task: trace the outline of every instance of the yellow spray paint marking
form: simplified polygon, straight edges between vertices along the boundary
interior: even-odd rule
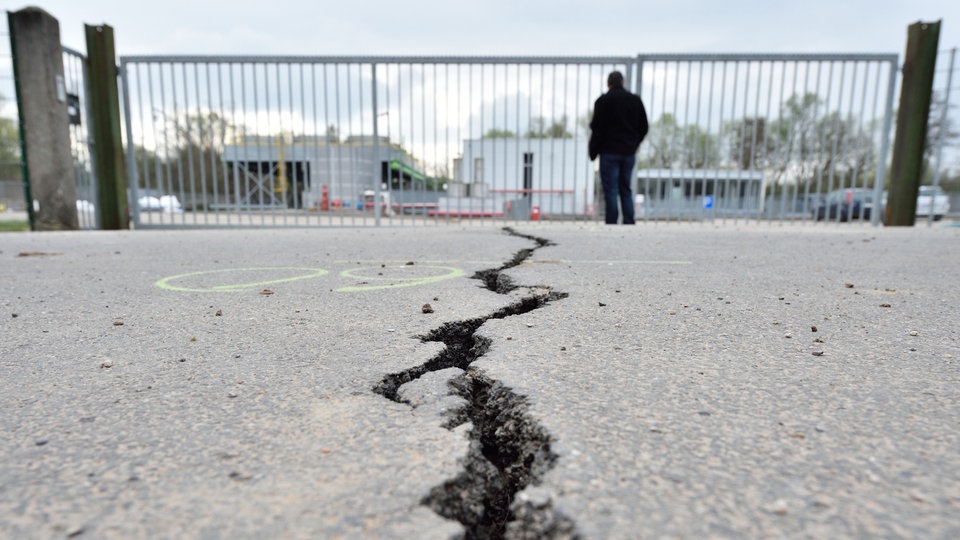
[[[282,283],[321,277],[329,273],[326,269],[297,267],[255,267],[248,268],[225,269],[195,272],[182,274],[161,279],[154,284],[159,288],[172,291],[187,292],[235,292],[255,288],[261,288]],[[266,273],[270,276],[275,276],[281,273],[296,273],[296,275],[250,282],[205,286],[201,284],[213,275],[245,273],[249,274]],[[175,285],[174,282],[201,283],[198,285]],[[221,283],[224,278],[220,277]]]
[[[449,266],[431,265],[391,265],[393,266],[368,267],[345,270],[340,273],[341,277],[362,281],[357,285],[335,289],[336,292],[358,292],[362,291],[390,289],[423,285],[464,276],[465,272],[461,269]],[[430,269],[435,275],[424,276],[420,275],[423,269]]]

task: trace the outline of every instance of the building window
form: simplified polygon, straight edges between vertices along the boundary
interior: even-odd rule
[[[483,182],[483,158],[479,157],[474,159],[474,168],[472,181],[475,183]]]

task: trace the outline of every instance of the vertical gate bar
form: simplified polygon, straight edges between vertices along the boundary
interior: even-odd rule
[[[575,149],[572,159],[573,182],[574,188],[571,197],[571,209],[570,218],[575,222],[580,219],[578,208],[585,210],[585,206],[581,207],[578,203],[578,180],[583,172],[580,167],[579,163],[581,158],[582,152]],[[573,99],[575,124],[574,122],[574,140],[581,140],[580,128],[581,126],[579,112],[582,105],[580,91],[581,76],[583,64],[575,63],[574,88],[574,95]],[[631,178],[631,183],[635,180]]]
[[[888,62],[888,82],[886,96],[886,104],[884,112],[884,117],[883,128],[881,132],[880,154],[877,157],[876,165],[877,177],[875,184],[874,195],[875,200],[882,200],[882,194],[885,187],[886,171],[887,158],[890,150],[890,135],[893,119],[894,97],[897,77],[898,57],[893,57]],[[877,215],[871,217],[872,224],[876,226],[879,222],[880,216],[878,212]]]
[[[241,114],[243,118],[242,135],[239,140],[242,144],[240,154],[244,161],[237,160],[233,165],[234,201],[233,209],[228,214],[227,219],[230,223],[233,219],[242,220],[242,216],[239,212],[243,199],[243,193],[240,182],[242,173],[245,186],[247,182],[247,173],[245,164],[241,167],[240,163],[246,163],[249,153],[248,127],[247,123],[245,78],[246,64],[242,62],[237,64],[236,69],[231,69],[230,73],[231,99],[231,113],[235,115],[236,99],[235,73],[239,71],[240,85],[240,94]]]
[[[439,92],[439,63],[431,63],[432,79],[432,107],[433,125],[432,129],[433,139],[432,148],[433,164],[433,177],[435,180],[439,178],[442,170],[439,141],[439,128],[438,123],[439,107],[439,103],[441,96]]]
[[[789,211],[791,219],[795,219],[795,214],[797,210],[799,185],[799,181],[791,182],[790,191]],[[783,64],[780,89],[777,95],[778,104],[783,102],[786,88],[786,73],[788,69],[786,60]],[[795,92],[799,67],[799,63],[793,62],[789,64],[791,73],[791,87]],[[770,151],[770,144],[765,142],[764,149],[768,156],[768,169],[772,164],[772,155]],[[765,139],[769,138],[770,127],[769,122],[771,117],[768,113],[768,123],[765,127]],[[786,182],[786,178],[781,178],[780,182]],[[782,221],[785,216],[781,216]]]
[[[328,76],[329,70],[329,64],[321,64],[322,70],[322,76],[323,101],[324,113],[323,132],[324,136],[326,159],[326,172],[325,181],[328,188],[329,207],[326,223],[329,227],[333,224],[334,216],[334,212],[340,213],[342,204],[342,199],[339,192],[334,192],[333,165],[333,142],[332,138],[334,134],[330,128],[337,125],[331,122],[330,103],[330,99],[336,95],[336,92],[330,92]],[[341,204],[333,204],[339,200]]]
[[[805,190],[805,203],[814,202],[814,200],[819,207],[821,187],[817,181],[815,176],[811,175],[808,177],[802,169],[800,174],[804,174]],[[804,66],[804,76],[803,93],[800,99],[804,99],[809,92],[811,75],[811,71],[813,71],[814,64],[807,60]],[[811,213],[811,221],[815,224],[815,215],[812,213],[817,211],[814,209]],[[811,191],[815,185],[817,190],[811,195]]]
[[[571,173],[576,169],[568,170],[566,165],[568,161],[568,153],[572,146],[567,143],[567,134],[570,133],[570,142],[576,145],[577,141],[573,133],[567,130],[566,125],[572,119],[575,125],[577,121],[576,101],[573,102],[574,109],[570,110],[571,103],[569,93],[570,64],[563,63],[563,114],[565,130],[560,160],[560,176],[559,180],[561,192],[557,196],[558,203],[554,204],[554,212],[563,219],[567,219],[573,212],[567,213],[567,191],[575,192],[575,181],[571,181]],[[631,186],[633,183],[634,174],[631,178]],[[570,190],[571,185],[574,189]]]
[[[170,94],[173,118],[168,120],[168,129],[172,123],[174,145],[173,152],[175,159],[175,163],[176,185],[175,189],[180,199],[184,201],[183,186],[183,171],[181,145],[180,135],[179,102],[177,95],[176,74],[175,70],[178,65],[182,67],[182,63],[170,65]],[[160,212],[161,219],[160,220],[163,224],[168,218],[164,212]],[[171,215],[169,219],[172,225],[175,221]],[[170,181],[174,183],[174,176],[171,175]]]
[[[950,96],[957,48],[955,46],[950,53],[950,59],[947,74],[947,80],[943,100],[944,104],[942,109],[938,133],[937,147],[933,171],[934,174],[932,184],[936,189],[940,184],[941,170],[945,131],[947,126],[947,115],[950,105]],[[930,200],[930,205],[927,214],[927,226],[931,228],[934,218],[934,213],[935,195],[931,193]]]
[[[815,122],[819,123],[819,113],[820,99],[819,95],[823,82],[822,83],[824,65],[825,61],[821,60],[816,63],[817,71],[814,86],[814,92],[812,96],[813,113],[812,117]],[[815,169],[817,192],[824,194],[821,196],[825,197],[829,190],[825,183],[822,167],[817,165]],[[817,143],[815,150],[819,153],[823,144],[822,129],[822,124],[818,126],[815,123],[814,127]],[[805,107],[806,95],[801,98],[800,105]],[[829,219],[826,213],[823,220],[825,224]]]
[[[699,218],[699,208],[685,195],[689,192],[695,201],[695,191],[692,176],[692,161],[689,156],[688,139],[690,122],[691,76],[691,62],[682,62],[686,68],[686,76],[681,78],[681,65],[678,60],[676,75],[676,91],[678,100],[680,94],[681,80],[685,80],[686,86],[683,107],[683,119],[679,119],[679,109],[676,110],[678,118],[677,124],[679,140],[680,176],[680,186],[683,203],[677,219],[682,222],[688,220],[692,223]],[[688,168],[690,174],[688,178]]]
[[[211,123],[210,148],[209,155],[210,181],[209,192],[205,189],[203,197],[203,220],[205,224],[209,224],[211,217],[210,213],[211,199],[215,202],[218,192],[218,170],[216,159],[218,152],[222,162],[223,145],[217,141],[225,139],[226,123],[222,108],[222,103],[218,103],[218,107],[214,109],[213,90],[213,80],[211,76],[211,69],[218,65],[211,62],[206,62],[204,70],[206,81],[207,101]]]
[[[860,171],[861,163],[865,162],[860,158],[865,147],[863,137],[865,131],[863,123],[866,114],[867,94],[867,90],[869,78],[869,64],[862,64],[858,63],[854,66],[862,65],[864,70],[861,95],[859,100],[860,106],[859,118],[856,124],[856,143],[851,145],[853,149],[852,162],[853,169],[852,174],[852,182],[853,186],[859,189],[867,189],[865,170],[861,178]],[[875,199],[872,206],[871,214],[878,212],[881,208],[881,201]],[[853,120],[853,110],[851,110],[851,120]]]
[[[443,172],[442,177],[434,179],[434,186],[438,182],[448,183],[453,181],[453,157],[451,156],[450,131],[450,125],[451,119],[456,117],[450,112],[453,105],[451,100],[450,63],[444,63],[444,89],[443,94],[444,98],[443,102],[444,114],[444,139],[443,161],[442,170]],[[424,184],[419,200],[426,200],[426,184]]]
[[[712,136],[712,121],[714,117],[714,113],[713,108],[715,95],[714,88],[716,65],[716,61],[709,61],[710,70],[708,87],[707,120],[705,132],[708,136]],[[720,184],[721,180],[717,174],[718,177],[712,179],[712,186],[713,208],[710,218],[711,223],[716,222],[717,209],[721,202],[721,189]],[[719,130],[716,141],[716,146],[712,151],[718,153],[720,152],[720,134]],[[714,163],[714,169],[719,171],[719,163]],[[717,159],[720,155],[714,154],[711,159]],[[718,130],[723,127],[718,126]]]
[[[124,112],[126,121],[128,144],[127,168],[135,171],[129,182],[130,194],[129,209],[135,228],[140,226],[139,189],[141,183],[148,186],[150,175],[150,161],[146,142],[147,124],[144,119],[143,88],[141,75],[145,68],[147,72],[148,85],[147,94],[150,123],[149,127],[154,148],[153,154],[155,182],[159,180],[160,157],[155,124],[156,114],[153,104],[152,78],[149,63],[141,67],[136,63],[128,63],[124,58],[121,62],[121,85],[124,90]],[[143,152],[142,177],[138,176],[139,172],[136,166],[136,154],[135,139],[132,128],[129,124],[133,100],[130,96],[132,86],[130,74],[131,68],[136,74],[137,104],[140,127],[140,136]]]
[[[385,80],[386,101],[388,105],[387,115],[390,147],[390,154],[387,158],[387,180],[391,195],[396,191],[397,197],[394,202],[398,211],[394,216],[399,222],[401,226],[408,225],[415,225],[415,216],[407,217],[407,209],[412,207],[405,205],[416,200],[407,193],[407,188],[404,181],[404,174],[401,166],[398,172],[398,183],[394,188],[393,173],[389,165],[395,160],[416,170],[415,163],[407,163],[408,160],[404,154],[403,144],[402,119],[403,111],[402,101],[403,95],[401,71],[403,67],[398,63],[387,65]],[[416,193],[416,180],[411,176],[411,189]],[[396,72],[396,85],[391,91],[392,83]],[[424,190],[427,182],[424,182]]]
[[[303,108],[299,108],[300,114],[295,114],[298,107],[295,89],[296,73],[302,63],[298,60],[292,60],[284,64],[286,69],[287,98],[286,119],[289,140],[284,135],[283,142],[285,146],[284,159],[287,164],[286,169],[286,182],[281,186],[283,193],[280,210],[283,217],[282,224],[286,226],[299,226],[301,221],[301,213],[297,207],[299,198],[297,194],[298,176],[298,165],[303,166],[299,154],[299,146],[302,141],[298,142],[304,132],[304,126],[302,122]]]
[[[760,93],[758,89],[758,118],[755,118],[756,130],[760,132],[755,134],[756,143],[754,150],[754,173],[760,173],[761,190],[765,190],[767,182],[766,174],[767,164],[766,138],[768,130],[767,126],[769,121],[773,98],[774,76],[778,65],[781,65],[781,89],[783,84],[783,77],[785,77],[785,69],[782,65],[772,61],[760,63],[760,71],[758,79],[758,88],[763,85],[763,66],[768,64],[768,78],[767,82],[766,111],[764,117],[759,117]],[[789,188],[786,184],[774,185],[779,193],[777,198],[779,202],[779,219],[782,225],[784,216],[785,204]],[[768,211],[765,203],[761,217],[767,221],[771,221],[774,217]]]
[[[752,64],[756,66],[756,72],[754,77],[749,76],[751,70],[748,70],[748,80],[752,80],[755,84],[756,90],[754,97],[754,117],[752,123],[749,164],[748,171],[748,181],[753,187],[752,174],[756,172],[758,156],[757,155],[757,146],[759,138],[760,107],[764,65],[764,61],[759,61]],[[756,208],[755,221],[760,222],[766,209],[767,199],[767,188],[762,182],[757,188],[759,191],[759,203]]]
[[[460,157],[459,162],[455,160],[454,162],[451,182],[448,183],[448,187],[452,184],[463,181],[464,175],[464,169],[468,143],[466,139],[470,136],[463,133],[464,120],[463,99],[463,81],[462,62],[456,63],[456,74],[457,100],[456,104],[457,114],[456,139]],[[436,192],[436,185],[434,189]]]
[[[791,96],[796,95],[797,91],[797,80],[800,69],[800,63],[795,61],[791,65],[791,74],[790,91],[788,97],[786,82],[784,82],[783,90],[780,95],[780,99],[777,105],[777,119],[780,123],[783,118],[783,103]],[[796,221],[798,198],[800,187],[800,178],[794,177],[792,184],[791,193],[790,197],[791,219]],[[806,204],[799,208],[801,212],[806,210]],[[800,214],[801,220],[804,214]],[[769,126],[766,128],[769,133]]]
[[[718,132],[721,138],[720,145],[722,148],[725,128],[723,118],[726,104],[727,86],[727,69],[728,63],[725,61],[721,61],[720,103],[718,109]],[[721,211],[721,222],[725,224],[729,205],[728,199],[730,191],[729,188],[729,178],[722,179],[722,194],[720,207]]]
[[[261,199],[262,220],[270,219],[271,225],[275,226],[277,219],[276,206],[277,202],[275,195],[280,184],[280,150],[283,144],[283,132],[282,128],[279,81],[280,77],[280,65],[273,63],[274,74],[271,78],[271,63],[263,62],[264,93],[264,104],[266,129],[265,133],[267,138],[268,146],[265,150],[267,156],[273,156],[273,159],[268,159],[268,163],[275,162],[274,167],[269,179],[269,185],[266,197],[269,204],[265,205],[262,197]],[[277,134],[274,135],[274,123],[273,112],[275,106],[277,114]],[[277,100],[276,106],[272,101],[274,94]],[[271,91],[274,90],[273,83],[276,83],[275,93]]]
[[[380,174],[380,155],[378,113],[379,106],[377,88],[377,65],[374,61],[370,66],[371,74],[371,108],[373,139],[371,174],[373,179],[374,189],[374,223],[375,227],[381,227],[381,183],[378,178]],[[361,116],[363,109],[362,104],[361,107]]]
[[[215,160],[214,156],[211,156],[211,167],[219,169],[217,180],[214,182],[212,219],[215,223],[219,223],[219,218],[218,209],[221,200],[225,200],[225,196],[227,191],[227,163],[225,157],[225,146],[228,141],[228,127],[232,126],[233,135],[235,138],[236,132],[235,120],[232,116],[228,117],[225,109],[224,98],[223,65],[220,61],[215,63],[216,68],[217,92],[220,114],[223,125],[223,132],[221,135],[221,143],[219,147],[221,153],[219,167]]]
[[[830,153],[827,157],[827,162],[831,162],[832,158],[838,155],[838,148],[840,128],[839,122],[846,77],[846,63],[840,62],[840,79],[838,85],[838,92],[836,113],[834,116],[832,137]],[[838,179],[836,173],[835,167],[831,167],[828,173],[830,178],[829,182],[831,186],[837,186],[837,189],[843,188],[843,178]],[[828,105],[826,112],[828,116],[824,119],[829,119],[830,111],[830,106]],[[837,222],[841,221],[839,211],[837,217]]]
[[[339,214],[339,223],[342,227],[345,224],[347,208],[352,202],[352,198],[347,192],[344,186],[345,177],[344,156],[344,149],[343,132],[341,120],[341,106],[342,100],[340,79],[343,66],[340,64],[332,64],[334,79],[334,88],[336,127],[337,127],[336,166],[331,177],[331,182],[336,181],[337,185],[337,192],[340,196],[341,202]],[[334,160],[330,162],[334,165]]]
[[[319,162],[317,150],[321,139],[321,127],[318,120],[317,96],[318,92],[316,74],[317,62],[310,62],[310,76],[309,93],[311,98],[312,134],[308,152],[305,138],[304,159],[308,167],[306,174],[310,184],[310,193],[314,194],[317,187],[320,188],[321,200],[311,200],[309,204],[315,204],[316,219],[312,222],[318,226],[322,225],[323,215],[322,183],[317,186],[320,179]],[[328,191],[326,203],[328,212],[330,203]]]
[[[376,173],[382,176],[385,170],[387,178],[380,178],[386,185],[386,191],[391,211],[388,215],[390,215],[392,224],[396,220],[401,226],[405,225],[403,217],[402,206],[397,206],[401,211],[399,216],[393,213],[393,207],[402,201],[402,180],[403,176],[401,171],[400,178],[401,192],[395,200],[394,193],[392,175],[390,164],[397,154],[395,150],[397,144],[394,138],[393,121],[395,116],[392,112],[391,71],[394,66],[390,63],[384,63],[384,85],[383,90],[384,112],[380,114],[376,108],[378,118],[382,114],[386,119],[386,133],[385,138],[387,147],[386,154],[381,159],[380,169],[375,169]]]
[[[132,196],[130,203],[134,224],[136,226],[140,225],[139,206],[137,202],[138,198],[138,184],[136,158],[136,144],[132,124],[132,103],[130,95],[130,78],[128,74],[130,66],[126,59],[121,58],[120,74],[123,97],[123,105],[128,148],[127,153],[127,170],[133,172],[129,183]],[[147,162],[146,148],[144,146],[144,161]],[[141,87],[138,83],[137,87],[139,92]],[[142,118],[142,104],[141,106],[141,120]],[[97,225],[100,226],[99,219]]]
[[[201,92],[200,62],[193,62],[194,74],[194,95],[197,103],[198,123],[197,168],[199,175],[200,205],[205,207],[206,193],[207,189],[206,176],[206,161],[204,158],[206,138],[211,136],[211,132],[213,128],[213,120],[209,112],[205,116],[203,112]],[[193,224],[200,224],[197,213],[197,204],[194,204],[190,211],[192,218]],[[210,125],[205,128],[204,124],[210,121]],[[209,110],[209,103],[206,108]]]
[[[305,188],[309,179],[309,162],[307,158],[307,111],[305,81],[305,63],[301,61],[297,64],[299,69],[297,80],[300,86],[299,96],[300,100],[300,128],[299,133],[300,141],[297,161],[299,168],[295,168],[298,182],[293,188],[294,211],[296,212],[296,224],[299,225],[302,217],[305,225],[309,225],[311,221],[309,213],[309,206],[304,197]],[[291,107],[291,115],[293,115],[293,107]]]
[[[709,130],[703,130],[703,137],[695,137],[693,162],[700,165],[700,173],[699,183],[701,191],[701,202],[700,206],[701,216],[701,224],[705,224],[708,220],[712,222],[713,214],[707,211],[705,199],[708,195],[708,180],[706,176],[706,168],[710,163],[707,146],[709,134]],[[696,91],[696,106],[695,119],[693,124],[695,128],[694,133],[698,135],[701,131],[701,118],[703,102],[703,95],[704,63],[702,60],[697,62],[698,71],[696,77],[697,84]],[[698,180],[694,172],[694,184],[696,187]],[[699,152],[701,159],[696,159]]]
[[[260,63],[254,61],[251,65],[251,72],[253,100],[254,109],[253,114],[254,128],[252,137],[256,145],[254,149],[257,166],[256,171],[252,173],[258,176],[253,180],[257,190],[258,207],[257,212],[260,222],[263,226],[265,218],[263,210],[263,186],[262,169],[264,161],[262,140],[261,137],[264,137],[260,128],[260,83],[258,71],[258,67]],[[248,223],[252,224],[254,219],[254,202],[249,199],[247,212]],[[264,73],[264,80],[266,80],[266,73]],[[251,195],[248,191],[248,200]],[[267,93],[266,88],[263,93]],[[263,68],[266,69],[265,63]],[[269,156],[268,152],[265,156]]]
[[[763,138],[760,142],[759,158],[760,164],[761,182],[766,182],[766,172],[769,167],[769,157],[767,153],[767,138],[771,132],[769,128],[771,112],[773,105],[774,72],[778,71],[775,67],[780,66],[780,81],[778,98],[783,95],[783,89],[786,84],[787,68],[783,62],[776,62],[770,61],[770,79],[767,84],[767,111],[763,118]],[[787,184],[786,178],[781,178],[779,182],[774,183],[780,193],[777,197],[779,204],[778,210],[780,225],[783,225],[784,214],[790,188]],[[766,203],[764,203],[764,209],[769,221],[773,217],[766,210]]]
[[[744,168],[742,165],[738,172],[738,179],[739,186],[738,193],[743,194],[740,198],[741,212],[744,222],[748,224],[750,223],[749,199],[744,198],[750,195],[749,190],[750,184],[744,177]],[[741,118],[745,119],[747,116],[749,101],[750,72],[752,64],[751,60],[744,60],[744,68],[742,109]],[[745,140],[746,132],[746,123],[743,121],[741,141]],[[746,166],[750,167],[749,157]]]
[[[833,157],[831,161],[837,164],[851,152],[851,135],[848,131],[848,127],[852,127],[851,123],[857,84],[859,69],[858,63],[852,63],[852,74],[849,86],[842,87],[849,90],[849,102],[845,116],[844,114],[842,104],[838,105],[838,111],[837,120],[838,126],[837,133],[838,145],[837,152]],[[844,185],[850,189],[856,188],[854,171],[837,171],[844,176],[843,181]],[[857,219],[858,222],[862,222],[863,218],[864,209],[861,205]],[[850,179],[846,178],[846,174],[850,174]]]
[[[516,137],[513,144],[517,158],[517,166],[520,167],[519,185],[522,189],[526,184],[524,180],[527,174],[524,168],[523,154],[528,153],[532,150],[529,136],[524,140],[521,122],[523,116],[519,88],[520,73],[521,65],[517,63],[517,78],[518,82],[517,91]],[[523,193],[507,193],[506,181],[504,181],[503,192],[503,220],[511,219],[510,212],[507,212],[507,201],[522,201],[527,199]],[[533,63],[526,63],[527,71],[526,81],[528,89],[533,90]],[[530,115],[533,108],[533,91],[527,91],[527,125],[530,125]],[[504,124],[503,130],[508,132],[509,126]],[[524,204],[520,203],[520,208],[524,208]],[[515,211],[513,215],[518,215]]]
[[[188,190],[192,207],[195,203],[194,190],[195,177],[193,165],[193,153],[194,148],[192,126],[190,115],[189,89],[187,84],[188,80],[187,63],[181,63],[182,87],[183,93],[184,137],[183,146],[181,152],[185,151],[187,159],[186,181],[189,182]],[[180,216],[181,225],[185,224],[186,216]],[[184,193],[184,197],[179,200],[187,201],[187,193]],[[171,212],[171,220],[175,217]],[[181,183],[181,192],[184,186]]]

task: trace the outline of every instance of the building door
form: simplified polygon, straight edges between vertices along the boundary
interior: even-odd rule
[[[533,180],[533,161],[534,153],[523,153],[523,197],[529,200],[532,198]]]

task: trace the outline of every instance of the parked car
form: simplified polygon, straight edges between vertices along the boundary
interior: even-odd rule
[[[847,188],[831,191],[821,200],[813,210],[814,218],[819,221],[825,219],[842,221],[861,220],[870,221],[874,206],[874,193],[873,189],[853,188]]]
[[[932,214],[935,220],[940,220],[950,211],[949,196],[938,186],[920,186],[917,199],[916,212],[916,217],[926,217]]]
[[[162,195],[158,197],[146,195],[148,196],[141,196],[138,200],[138,204],[140,212],[184,213],[184,209],[178,198],[173,195]]]

